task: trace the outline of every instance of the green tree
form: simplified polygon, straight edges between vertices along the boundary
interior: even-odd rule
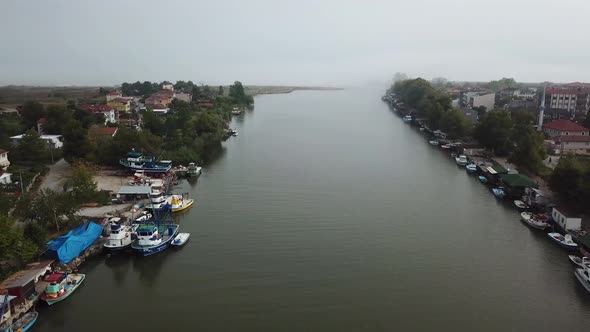
[[[588,203],[590,200],[590,190],[589,186],[590,174],[590,166],[581,162],[579,159],[571,155],[566,155],[561,157],[559,162],[549,179],[549,185],[552,191],[558,194],[559,197],[580,209],[589,211]]]
[[[37,121],[41,118],[45,116],[45,110],[42,104],[37,102],[29,101],[24,104],[22,109],[20,113],[26,128],[36,128]]]
[[[93,179],[93,171],[91,166],[83,162],[79,162],[72,166],[72,174],[67,181],[65,187],[72,189],[72,196],[75,201],[79,203],[84,203],[92,201],[96,198],[97,188],[97,183]]]
[[[493,110],[495,111],[488,112],[481,117],[474,131],[474,136],[482,145],[500,155],[506,155],[512,150],[512,146],[511,142],[513,125],[510,115],[507,111],[501,110]]]
[[[47,241],[47,228],[38,222],[34,221],[30,221],[25,224],[24,231],[24,237],[32,241],[37,247],[42,248],[44,247]]]
[[[440,129],[446,133],[447,133],[450,139],[458,139],[463,137],[468,134],[471,124],[465,117],[462,112],[457,109],[451,108],[451,109],[443,113],[440,119]]]
[[[50,153],[46,143],[41,139],[36,131],[30,128],[23,136],[16,147],[11,153],[11,154],[15,161],[36,164],[44,164],[50,161]]]
[[[39,248],[30,240],[26,238],[18,227],[14,227],[14,221],[10,219],[7,215],[0,215],[0,262],[4,262],[0,266],[0,278],[4,278],[9,273],[35,258],[39,252]]]
[[[41,190],[32,203],[29,211],[26,216],[34,222],[38,223],[40,226],[51,227],[58,231],[65,225],[67,225],[69,220],[74,220],[74,214],[77,210],[79,203],[72,199],[72,193],[60,193],[49,190]]]
[[[93,149],[87,137],[87,129],[83,127],[80,121],[72,119],[65,125],[63,135],[64,140],[63,153],[64,158],[69,162],[79,159],[83,159],[92,153]]]
[[[223,86],[220,85],[218,89],[218,93],[216,93],[220,96],[223,96],[224,94],[224,90]]]
[[[148,130],[152,133],[159,136],[163,136],[165,134],[166,130],[163,123],[162,118],[150,109],[148,109],[143,116],[143,128]]]
[[[47,107],[45,119],[46,117],[46,121],[43,125],[43,129],[44,133],[49,134],[63,134],[63,130],[66,124],[72,117],[72,112],[68,110],[62,105],[51,105]]]

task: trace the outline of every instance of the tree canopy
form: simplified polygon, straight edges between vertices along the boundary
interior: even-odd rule
[[[555,168],[549,180],[549,187],[562,199],[570,204],[586,211],[590,211],[588,204],[590,201],[590,165],[586,160],[585,162],[571,155],[566,155],[561,157],[558,164]]]

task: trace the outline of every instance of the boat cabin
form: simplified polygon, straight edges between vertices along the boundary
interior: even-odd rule
[[[496,185],[500,184],[500,176],[504,174],[508,174],[508,169],[500,165],[493,166],[481,165],[480,164],[479,169],[480,173],[487,179],[490,184]]]
[[[549,198],[546,197],[543,193],[543,192],[538,189],[534,188],[525,188],[525,191],[523,197],[523,201],[528,205],[532,207],[541,208],[546,206],[549,202]]]
[[[568,210],[563,207],[553,207],[551,215],[554,222],[566,231],[579,230],[581,229],[582,218],[578,215]]]
[[[575,239],[578,244],[579,249],[582,255],[586,257],[590,257],[590,234],[587,233],[587,234],[580,236]]]
[[[12,301],[17,298],[16,296],[5,294],[0,295],[0,311],[2,315],[0,318],[0,332],[4,329],[8,329],[11,324],[11,322],[15,315],[15,305]],[[2,312],[2,308],[4,308],[3,310]]]
[[[158,244],[162,241],[162,237],[158,232],[158,228],[154,225],[141,225],[136,229],[138,240],[138,244],[141,246],[148,246]]]

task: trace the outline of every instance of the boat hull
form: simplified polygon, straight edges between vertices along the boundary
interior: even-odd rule
[[[486,178],[483,176],[479,176],[478,178],[481,183],[486,183],[488,182],[487,178]]]
[[[139,255],[144,257],[153,255],[165,250],[165,249],[169,247],[171,242],[175,238],[178,233],[179,226],[176,226],[173,234],[170,234],[166,241],[162,241],[160,244],[152,246],[137,246],[131,245],[132,249]]]
[[[575,250],[579,247],[576,245],[569,245],[564,243],[559,240],[548,234],[549,238],[554,242],[556,243],[563,248],[569,250]]]
[[[85,275],[80,274],[81,277],[78,282],[74,285],[66,292],[61,296],[56,298],[50,298],[44,294],[41,298],[44,301],[49,305],[53,305],[54,304],[62,301],[68,297],[82,284],[85,279]]]
[[[194,201],[195,200],[191,199],[186,201],[186,205],[185,203],[183,206],[175,208],[173,206],[172,211],[173,212],[179,212],[185,210],[189,208],[193,205]]]
[[[584,270],[581,268],[576,268],[574,272],[574,274],[579,283],[586,289],[586,291],[590,292],[590,282],[585,279],[584,276]]]
[[[112,254],[116,253],[120,253],[129,250],[131,247],[131,243],[128,244],[123,246],[114,247],[105,245],[103,245],[103,246],[106,251]]]

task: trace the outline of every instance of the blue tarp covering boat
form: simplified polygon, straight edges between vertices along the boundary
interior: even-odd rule
[[[99,238],[103,230],[103,227],[93,222],[85,223],[75,228],[65,235],[47,243],[48,247],[48,253],[58,259],[61,263],[66,264],[76,257]]]

